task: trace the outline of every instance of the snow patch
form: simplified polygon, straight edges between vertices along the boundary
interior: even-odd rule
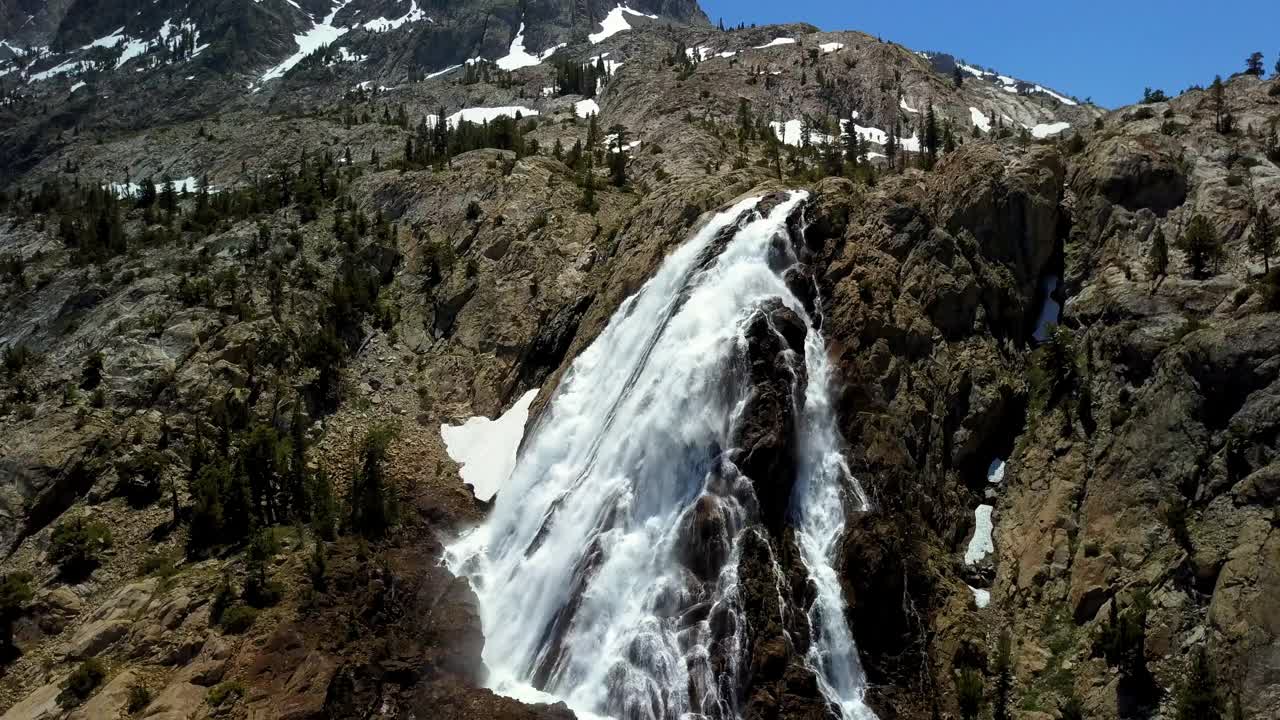
[[[831,42],[829,43],[823,43],[819,45],[822,52],[827,53],[837,52],[843,49],[845,45],[839,42]]]
[[[625,15],[628,14],[639,17],[645,17],[651,19],[658,19],[657,15],[646,14],[632,9],[619,3],[601,22],[601,31],[588,36],[589,41],[593,44],[597,44],[621,32],[630,30],[631,26],[626,20]]]
[[[1038,139],[1042,139],[1059,134],[1071,127],[1069,123],[1065,122],[1058,122],[1047,124],[1038,124],[1030,129],[1033,136]]]
[[[610,53],[606,52],[601,55],[589,57],[589,63],[596,64],[602,60],[606,71],[609,75],[613,75],[618,68],[622,66],[622,62],[618,61],[609,60]]]
[[[523,438],[531,404],[538,395],[539,390],[531,390],[523,395],[513,406],[495,420],[482,417],[473,417],[456,426],[441,424],[440,433],[450,457],[460,465],[460,474],[464,482],[470,485],[476,498],[486,502],[492,500],[515,467],[518,449]]]
[[[784,144],[798,147],[804,145],[804,125],[802,120],[794,119],[783,123],[771,122],[770,126],[774,131],[776,135]],[[829,135],[815,131],[811,129],[808,140],[810,145],[831,144],[835,140]]]
[[[987,476],[988,482],[992,484],[1000,484],[1004,480],[1006,465],[1005,461],[1000,458],[995,458],[989,466]]]
[[[972,124],[984,132],[990,132],[991,128],[991,124],[990,117],[979,109],[975,107],[970,107],[971,117]]]
[[[988,555],[994,551],[992,514],[994,509],[992,505],[983,504],[978,506],[974,511],[975,519],[975,529],[974,534],[969,543],[966,551],[964,560],[967,565],[972,565],[982,560]]]
[[[702,46],[698,46],[693,48],[686,48],[685,53],[688,58],[692,60],[704,61],[715,55],[714,50]]]
[[[575,113],[577,117],[585,119],[593,114],[598,115],[601,109],[595,99],[585,99],[575,103]]]
[[[399,18],[391,19],[380,17],[364,23],[362,27],[367,31],[378,32],[397,29],[408,23],[418,22],[422,20],[432,21],[418,6],[417,0],[411,0],[411,6],[409,12]]]
[[[322,21],[317,22],[309,31],[293,36],[299,49],[296,53],[268,71],[261,77],[259,82],[263,83],[282,77],[311,53],[335,41],[348,32],[348,28],[333,26],[335,16],[353,0],[341,0]]]
[[[917,114],[921,111],[908,105],[904,97],[901,97],[899,101],[899,105],[902,110],[908,113]]]
[[[615,145],[617,139],[617,134],[609,134],[604,139],[602,144],[608,148],[608,152],[613,153],[617,152]],[[623,145],[623,152],[630,152],[642,145],[642,141],[636,140]]]
[[[136,196],[142,192],[142,186],[137,183],[112,183],[107,187],[115,194],[122,197],[129,197]],[[199,187],[199,180],[193,176],[182,179],[171,180],[173,189],[176,193],[196,193]],[[162,193],[165,188],[165,182],[155,183],[154,188],[157,193]],[[216,188],[211,185],[206,189],[211,193],[216,192]]]
[[[990,592],[987,590],[976,588],[969,585],[969,588],[973,594],[976,606],[980,609],[986,608],[989,604],[990,600]]]
[[[463,121],[479,124],[487,123],[501,117],[528,117],[540,115],[537,110],[521,106],[503,106],[505,107],[482,108],[465,108],[447,118],[448,127],[455,128]],[[428,117],[428,124],[433,124],[439,119],[432,115]]]
[[[74,93],[78,90],[86,86],[86,82],[80,81],[72,85],[68,93]]]
[[[761,46],[757,46],[753,49],[764,49],[772,47],[795,44],[796,40],[792,38],[777,38]]]
[[[512,71],[520,68],[536,66],[566,45],[562,43],[548,49],[536,56],[529,53],[526,49],[524,43],[525,24],[522,22],[516,35],[512,41],[508,55],[496,61],[497,66],[503,70]]]
[[[460,68],[463,65],[453,65],[432,73],[426,75],[426,79],[431,79],[436,78]]]

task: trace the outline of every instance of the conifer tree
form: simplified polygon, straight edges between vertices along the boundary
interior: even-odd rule
[[[994,670],[996,674],[996,695],[992,714],[993,720],[1009,720],[1011,713],[1010,703],[1012,690],[1013,673],[1012,650],[1012,640],[1007,628],[999,636],[996,661]]]
[[[617,187],[622,187],[626,185],[627,145],[626,128],[619,124],[610,127],[610,133],[613,137],[611,152],[609,159],[609,167],[612,184]]]
[[[924,143],[926,152],[925,163],[926,169],[932,169],[936,165],[937,157],[937,152],[940,144],[937,124],[932,102],[931,100],[926,108],[924,128]]]
[[[1254,221],[1253,233],[1250,238],[1248,246],[1251,253],[1262,260],[1264,264],[1264,273],[1270,273],[1269,259],[1275,252],[1277,241],[1277,233],[1274,223],[1270,217],[1269,209],[1265,205],[1259,209]]]
[[[1156,228],[1153,234],[1151,245],[1148,252],[1146,263],[1146,268],[1149,280],[1155,281],[1167,275],[1169,259],[1167,240],[1162,229]]]
[[[1264,73],[1264,57],[1262,52],[1253,52],[1246,60],[1246,74],[1252,75],[1260,78]]]
[[[395,435],[394,430],[388,427],[379,427],[370,430],[363,441],[360,451],[360,464],[352,480],[350,506],[351,510],[350,525],[358,533],[367,538],[381,538],[396,524],[398,515],[398,504],[386,474],[385,463],[390,445]]]
[[[583,195],[579,202],[579,209],[584,212],[595,213],[598,207],[595,198],[594,162],[592,157],[589,153],[586,158],[586,163],[583,175]]]
[[[1225,97],[1225,89],[1221,76],[1216,76],[1211,87],[1211,94],[1214,110],[1214,127],[1217,132],[1222,133],[1228,132],[1224,127],[1225,118],[1227,117],[1227,111]]]
[[[1215,229],[1205,216],[1196,214],[1179,240],[1178,246],[1184,253],[1195,278],[1204,278],[1217,269],[1224,257],[1222,242]]]

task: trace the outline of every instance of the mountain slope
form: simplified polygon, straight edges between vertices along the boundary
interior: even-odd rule
[[[48,5],[34,41],[75,49],[0,76],[0,644],[2,719],[111,717],[124,712],[136,685],[147,717],[453,717],[563,720],[572,713],[538,688],[574,687],[550,676],[575,636],[576,651],[596,648],[556,620],[542,628],[496,627],[469,584],[444,566],[445,545],[502,510],[466,487],[441,427],[498,415],[535,390],[525,445],[586,450],[559,429],[552,395],[578,375],[605,385],[578,397],[586,414],[626,388],[572,366],[636,310],[633,298],[669,256],[726,209],[752,197],[764,215],[793,202],[753,259],[782,285],[772,306],[754,284],[733,359],[696,383],[677,379],[719,356],[696,343],[666,348],[651,398],[702,398],[678,438],[639,424],[616,431],[665,448],[654,488],[687,474],[708,483],[677,532],[690,539],[643,623],[704,623],[713,647],[676,646],[699,670],[698,683],[663,690],[663,657],[643,643],[628,646],[628,692],[602,687],[586,699],[658,697],[635,713],[708,699],[708,717],[836,718],[869,707],[880,719],[958,716],[975,692],[1025,718],[1051,718],[1074,698],[1087,718],[1170,716],[1199,651],[1216,670],[1218,695],[1239,699],[1246,717],[1270,717],[1280,708],[1270,668],[1280,632],[1265,600],[1277,592],[1273,510],[1277,276],[1249,252],[1260,210],[1280,213],[1279,81],[1242,76],[1225,83],[1219,108],[1210,90],[1116,112],[860,33],[782,26],[713,30],[692,3],[261,2]],[[813,583],[803,530],[788,513],[800,360],[828,370],[833,444],[870,501],[844,499],[840,538],[826,548],[834,576]],[[809,647],[832,647],[814,628],[841,627],[830,621],[832,594],[844,611],[867,681],[833,694]],[[531,705],[487,690],[519,657],[485,666],[486,637],[528,639],[550,649],[520,688]],[[714,613],[697,600],[715,591],[726,527],[740,532],[734,592],[742,608]],[[1202,269],[1177,242],[1196,216],[1223,240],[1222,252]],[[542,530],[506,557],[533,579],[516,591],[563,589],[591,582],[590,560],[561,587],[519,563],[543,542]],[[100,682],[63,692],[83,662],[99,661]],[[602,513],[590,548],[603,551],[621,514]],[[718,387],[748,392],[740,413],[723,413]],[[1147,270],[1159,229],[1167,240],[1164,276]],[[698,260],[709,264],[734,241],[718,234]],[[1228,110],[1235,129],[1214,129],[1215,115]],[[1008,663],[999,663],[1002,632],[1011,632]],[[168,36],[166,51],[133,40]]]

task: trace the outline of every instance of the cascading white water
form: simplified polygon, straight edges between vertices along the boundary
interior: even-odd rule
[[[666,259],[654,277],[623,303],[600,336],[576,359],[522,448],[515,470],[499,494],[490,519],[449,548],[445,559],[455,573],[469,577],[479,598],[490,687],[503,694],[535,702],[565,701],[580,716],[673,720],[686,717],[738,718],[735,682],[745,641],[738,589],[738,542],[755,506],[749,482],[723,460],[751,391],[742,367],[745,323],[764,302],[778,297],[806,322],[807,399],[798,419],[799,473],[790,508],[804,562],[819,591],[810,615],[813,640],[809,662],[827,699],[849,720],[874,717],[861,701],[864,683],[832,560],[847,509],[866,502],[845,466],[829,400],[829,369],[822,337],[769,259],[788,217],[807,195],[797,192],[762,216],[753,210],[761,199],[748,199],[719,214]],[[729,551],[698,578],[688,557],[690,517],[713,504]],[[712,245],[724,230],[733,236],[714,259]]]

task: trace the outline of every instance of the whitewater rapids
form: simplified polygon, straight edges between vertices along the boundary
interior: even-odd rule
[[[818,591],[808,615],[813,640],[807,659],[825,699],[847,720],[873,720],[863,700],[865,685],[833,561],[848,510],[865,509],[866,498],[848,470],[830,404],[830,371],[819,324],[783,281],[782,272],[798,262],[788,236],[787,220],[808,197],[799,191],[762,214],[759,198],[747,199],[718,214],[664,261],[654,276],[620,306],[602,333],[574,362],[524,442],[515,469],[499,493],[489,520],[448,547],[445,559],[453,573],[469,578],[479,599],[490,688],[528,702],[565,702],[581,717],[662,720],[741,717],[740,663],[746,650],[745,622],[716,620],[742,617],[738,587],[738,542],[755,520],[749,479],[721,471],[751,391],[743,366],[746,323],[766,301],[780,300],[807,325],[803,408],[797,409],[797,475],[788,512],[802,559]],[[713,493],[724,506],[732,549],[705,583],[690,579],[688,520],[700,500]]]

